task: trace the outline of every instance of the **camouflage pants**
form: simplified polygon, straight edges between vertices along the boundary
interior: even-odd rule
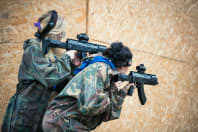
[[[33,105],[29,107],[25,107],[28,106],[23,104],[23,100],[21,96],[15,94],[11,99],[8,105],[4,118],[2,125],[2,132],[42,132],[42,128],[41,125],[42,119],[40,115],[42,113],[35,113],[35,112],[37,108],[34,104],[30,104]],[[28,108],[30,109],[25,109]],[[36,120],[37,119],[39,120]]]
[[[42,119],[46,110],[48,104],[49,93],[45,88],[42,92],[38,91],[34,91],[34,90],[38,90],[36,86],[36,82],[32,82],[25,84],[26,83],[21,83],[17,84],[17,90],[10,100],[8,105],[6,111],[2,125],[2,132],[43,132],[42,129]],[[32,94],[32,92],[36,92],[40,94]],[[39,88],[42,89],[42,87]]]
[[[56,111],[50,112],[48,111],[45,115],[43,119],[43,124],[42,122],[43,130],[45,132],[89,132],[89,129],[81,123],[78,121],[74,119],[68,119],[62,116],[58,113]]]

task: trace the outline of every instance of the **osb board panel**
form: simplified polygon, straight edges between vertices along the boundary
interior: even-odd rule
[[[23,43],[7,43],[5,44],[0,44],[0,66],[5,65],[13,65],[17,66],[15,65],[20,64],[21,57],[23,52]],[[0,74],[1,76],[1,72]]]
[[[135,70],[135,66],[139,64],[144,63],[147,68],[147,73],[158,74],[160,85],[153,87],[145,86],[145,90],[148,100],[145,106],[140,106],[136,90],[132,97],[127,97],[123,106],[122,114],[120,119],[113,121],[104,123],[95,130],[98,132],[112,132],[117,131],[121,132],[136,131],[162,131],[166,132],[173,131],[198,131],[198,119],[197,114],[198,104],[197,99],[198,95],[197,87],[198,83],[197,52],[197,1],[181,1],[177,0],[173,1],[133,1],[122,0],[118,1],[113,0],[109,1],[89,0],[89,35],[92,40],[104,41],[106,45],[113,41],[118,40],[122,41],[130,47],[134,54],[133,65],[131,69]],[[9,99],[14,93],[16,88],[18,67],[20,63],[22,52],[22,44],[25,39],[30,37],[34,34],[35,29],[32,25],[42,13],[48,11],[52,7],[67,19],[68,23],[67,30],[67,37],[75,37],[77,33],[85,32],[85,13],[86,1],[75,0],[73,1],[56,0],[48,1],[45,0],[31,1],[0,0],[0,5],[1,9],[0,16],[0,43],[4,43],[0,45],[0,94],[4,96],[0,96],[0,125]],[[21,14],[18,17],[17,13]],[[131,10],[132,14],[128,12]]]
[[[152,73],[157,75],[159,79],[159,85],[155,86],[145,86],[145,91],[147,98],[147,102],[145,105],[141,105],[138,98],[137,91],[136,89],[132,97],[127,97],[124,102],[122,111],[120,119],[108,122],[103,123],[93,132],[113,132],[117,131],[122,132],[153,132],[151,131],[160,132],[187,132],[185,131],[193,132],[198,131],[198,100],[197,102],[198,95],[198,91],[197,87],[198,83],[198,67],[193,67],[185,63],[179,62],[165,58],[159,57],[160,56],[151,55],[137,51],[133,51],[134,55],[133,65],[131,70],[135,70],[135,66],[144,63],[147,68],[147,73]]]
[[[155,0],[144,1],[136,0],[89,0],[89,28],[88,32],[90,37],[100,41],[104,41],[110,43],[114,41],[121,41],[127,44],[132,48],[138,50],[147,52],[171,58],[182,61],[188,62],[196,66],[198,62],[198,50],[197,46],[198,40],[198,1],[194,0],[187,0],[183,1],[179,0],[167,0],[163,1]]]
[[[66,27],[67,34],[66,32],[67,37],[76,37],[76,34],[81,32],[85,32],[86,21],[86,0],[49,0],[51,1],[45,0],[28,1],[20,0],[1,0],[0,3],[1,12],[0,13],[0,43],[13,42],[23,42],[25,39],[34,37],[34,33],[38,30],[34,27],[34,24],[41,15],[42,14],[50,10],[57,10],[58,14],[59,14],[64,17],[67,22],[67,29]]]

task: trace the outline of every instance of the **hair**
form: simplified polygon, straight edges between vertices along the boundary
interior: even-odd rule
[[[56,16],[53,20],[56,18],[56,22],[54,27],[51,29],[49,31],[46,35],[45,38],[48,38],[58,40],[60,41],[61,40],[65,37],[66,33],[65,30],[66,32],[66,27],[67,23],[62,16],[58,15],[58,14],[55,10],[51,10],[45,13],[40,17],[39,17],[37,21],[40,22],[41,29],[38,28],[38,32],[35,34],[37,35],[42,33],[45,29],[51,20],[52,18],[50,17],[55,16]]]
[[[129,66],[129,61],[133,60],[132,59],[132,55],[133,57],[132,53],[128,47],[124,46],[122,42],[113,42],[110,47],[111,48],[107,48],[103,53],[104,56],[112,60],[112,61],[115,66],[116,67]]]

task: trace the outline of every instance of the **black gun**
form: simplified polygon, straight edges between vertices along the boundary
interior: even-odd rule
[[[89,38],[85,33],[82,33],[77,35],[77,40],[71,39],[67,39],[66,42],[61,42],[56,40],[48,39],[43,39],[42,42],[42,51],[44,55],[48,53],[49,47],[56,48],[63,48],[67,50],[77,50],[78,52],[78,56],[81,58],[85,57],[87,54],[87,52],[91,54],[94,54],[99,52],[103,52],[106,48],[106,46],[97,44],[91,43],[88,42]]]
[[[114,82],[119,81],[129,81],[129,83],[134,83],[136,86],[138,90],[138,93],[139,99],[142,105],[144,105],[146,102],[146,97],[144,91],[144,84],[147,85],[156,85],[158,84],[158,80],[156,76],[157,75],[152,74],[148,74],[144,73],[146,70],[145,66],[143,65],[145,64],[141,64],[136,67],[137,72],[131,71],[129,75],[121,74],[117,74],[113,76],[111,80]],[[127,95],[132,96],[133,90],[134,89],[133,86],[129,88]]]

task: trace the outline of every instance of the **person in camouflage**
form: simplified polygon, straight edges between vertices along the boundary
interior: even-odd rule
[[[76,70],[78,74],[74,76],[61,92],[51,101],[45,114],[43,120],[43,132],[86,132],[90,131],[94,129],[104,121],[107,121],[119,118],[121,111],[121,107],[125,97],[129,88],[132,84],[122,87],[122,83],[119,81],[114,83],[110,81],[112,76],[118,73],[126,73],[130,64],[131,66],[132,55],[131,51],[120,42],[115,42],[117,43],[112,43],[110,48],[106,49],[102,56],[98,56],[89,58],[83,61],[82,65]]]
[[[56,57],[52,48],[47,55],[42,55],[42,44],[41,39],[37,38],[35,39],[29,39],[25,41],[23,47],[24,51],[21,64],[19,69],[18,78],[19,83],[17,85],[16,93],[11,98],[8,105],[4,118],[2,128],[2,132],[42,132],[42,127],[41,127],[43,116],[46,110],[52,87],[54,89],[56,85],[59,86],[59,84],[64,83],[71,79],[72,75],[72,71],[76,66],[80,64],[79,58],[75,56],[76,51],[69,51],[63,54],[62,57]],[[66,29],[65,25],[66,23],[62,17],[57,15],[56,25],[48,33],[44,38],[51,38],[55,39],[60,40],[64,37],[65,29]],[[37,24],[38,28],[38,33],[42,33],[49,21],[53,11],[49,11],[40,17]]]

